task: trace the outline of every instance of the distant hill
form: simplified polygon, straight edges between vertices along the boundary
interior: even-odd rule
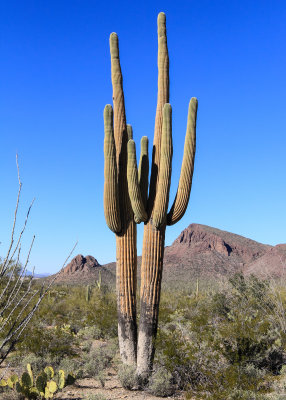
[[[275,278],[286,277],[286,244],[279,244],[274,247],[272,247],[261,257],[251,263],[246,267],[245,272],[247,275],[252,274],[258,275],[262,277],[270,277]]]
[[[98,262],[94,257],[89,255],[85,256],[79,254],[73,258],[69,264],[60,272],[57,278],[56,283],[67,284],[76,284],[74,285],[83,284],[94,284],[97,280],[101,279],[103,283],[109,285],[114,286],[115,282],[115,263],[107,264],[102,266]],[[54,275],[51,275],[50,278],[54,278]]]
[[[236,272],[243,272],[247,266],[265,254],[272,246],[262,244],[242,236],[224,231],[204,225],[196,224],[191,224],[185,229],[173,243],[173,244],[165,249],[164,266],[164,278],[167,282],[169,279],[185,280],[201,277],[216,277],[230,275]]]
[[[49,277],[52,274],[46,273],[38,273],[40,274],[34,273],[34,278],[36,278],[36,279]],[[27,270],[25,274],[27,276],[31,276],[33,275],[32,271]]]
[[[286,261],[286,244],[282,244],[275,247],[257,242],[239,235],[200,224],[192,224],[185,228],[171,246],[165,247],[163,282],[168,285],[174,282],[192,282],[198,278],[206,279],[232,275],[236,272],[242,272],[246,274],[252,273],[263,276],[267,273],[273,274],[277,277],[282,276]],[[100,265],[94,257],[77,255],[65,268],[59,275],[57,282],[71,284],[91,284],[98,280],[100,274],[103,283],[110,285],[115,285],[116,263]],[[141,257],[138,257],[138,280],[140,277]]]

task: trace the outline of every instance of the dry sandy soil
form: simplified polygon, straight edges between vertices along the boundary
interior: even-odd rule
[[[116,374],[115,370],[109,370],[108,375],[106,379],[104,388],[101,387],[100,383],[96,380],[89,378],[85,379],[77,380],[75,385],[66,387],[62,392],[59,392],[55,398],[59,400],[83,400],[88,399],[89,395],[101,394],[105,400],[122,399],[152,400],[159,400],[164,398],[160,397],[156,397],[145,392],[133,390],[133,391],[126,390],[121,386]],[[184,399],[183,393],[178,393],[171,397],[165,397],[164,399],[175,399],[180,400]]]

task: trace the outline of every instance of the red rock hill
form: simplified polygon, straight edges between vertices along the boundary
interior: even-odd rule
[[[283,275],[286,268],[286,244],[281,244],[274,247],[260,243],[242,236],[200,224],[192,224],[185,228],[171,246],[165,248],[163,282],[167,284],[194,282],[195,278],[218,278],[242,271],[247,274],[253,273],[257,275],[279,277]],[[77,255],[66,267],[61,273],[57,281],[61,283],[93,283],[99,276],[100,271],[103,283],[114,286],[115,282],[115,263],[100,265],[94,257]],[[140,273],[141,257],[138,257],[138,280],[140,280]]]

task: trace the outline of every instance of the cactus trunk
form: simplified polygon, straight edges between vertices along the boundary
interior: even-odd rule
[[[136,284],[137,262],[136,239],[136,226],[133,221],[129,221],[128,225],[122,235],[116,237],[116,252],[117,256],[116,273],[117,300],[118,322],[118,335],[120,352],[123,363],[131,365],[136,365],[137,330],[136,319]]]
[[[140,317],[138,340],[137,361],[137,374],[143,381],[149,376],[152,366],[155,348],[154,346],[157,332],[161,284],[163,265],[165,234],[165,225],[158,229],[153,226],[151,222],[145,225],[143,241],[142,262],[141,270]]]

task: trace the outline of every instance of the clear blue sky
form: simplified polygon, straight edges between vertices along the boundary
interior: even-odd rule
[[[36,265],[36,272],[56,272],[75,242],[79,241],[76,253],[91,254],[101,263],[115,260],[115,238],[106,226],[103,213],[103,107],[112,100],[108,35],[115,30],[119,36],[128,123],[133,125],[137,145],[142,135],[148,135],[152,143],[157,91],[157,43],[156,22],[158,11],[166,12],[170,61],[170,101],[173,107],[174,151],[171,202],[178,183],[186,124],[188,102],[191,96],[198,97],[197,150],[193,185],[189,207],[183,219],[176,225],[167,229],[166,244],[170,244],[186,226],[193,222],[209,225],[243,235],[264,243],[274,244],[286,242],[285,183],[286,161],[286,68],[286,1],[255,0],[147,1],[142,2],[130,1],[23,1],[3,0],[0,5],[1,51],[0,119],[1,141],[0,176],[2,190],[0,214],[0,249],[3,256],[9,239],[18,186],[14,154],[18,153],[23,184],[19,222],[20,226],[31,199],[36,196],[24,242],[25,251],[33,234],[37,235],[29,267]],[[141,250],[143,227],[139,226],[138,254]]]

